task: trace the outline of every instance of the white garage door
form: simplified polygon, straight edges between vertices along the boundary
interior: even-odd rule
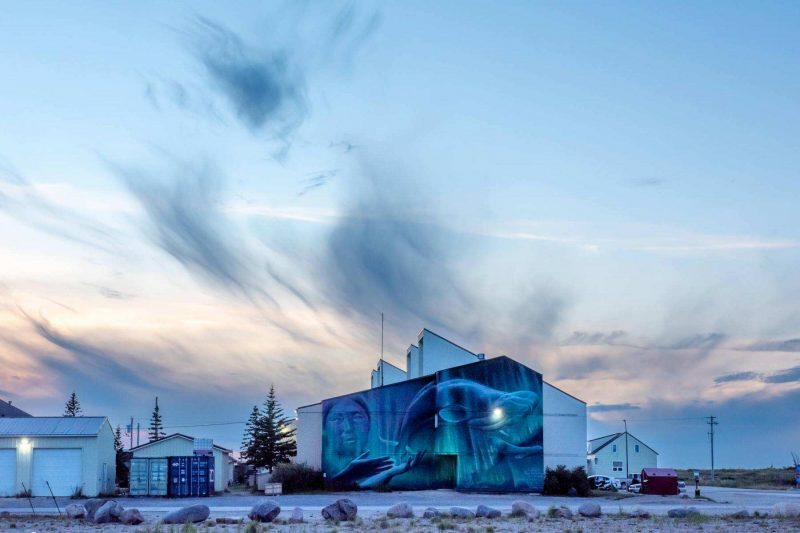
[[[16,491],[16,449],[0,449],[0,497],[6,497],[15,495]]]
[[[34,448],[32,462],[32,490],[33,496],[50,496],[47,481],[55,496],[70,496],[76,488],[82,485],[82,464],[81,449],[40,449]]]

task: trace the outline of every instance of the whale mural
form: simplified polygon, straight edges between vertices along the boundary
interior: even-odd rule
[[[332,486],[366,488],[375,488],[386,485],[394,488],[415,489],[451,487],[467,490],[508,491],[541,491],[543,480],[542,380],[540,374],[506,357],[499,357],[438,372],[432,375],[323,401],[323,468],[327,483]]]

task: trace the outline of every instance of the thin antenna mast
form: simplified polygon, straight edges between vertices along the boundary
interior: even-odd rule
[[[384,315],[381,311],[381,349],[380,362],[380,366],[381,386],[385,385],[384,384],[384,366],[383,362],[384,350]]]

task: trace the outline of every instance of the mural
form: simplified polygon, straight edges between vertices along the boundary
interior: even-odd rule
[[[541,491],[543,482],[542,411],[542,384],[541,375],[505,357],[500,357],[443,371],[434,375],[323,401],[323,469],[329,486],[370,488],[386,485],[400,489],[415,489],[453,487],[466,490]]]

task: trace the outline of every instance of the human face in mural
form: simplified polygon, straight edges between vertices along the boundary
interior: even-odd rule
[[[329,437],[332,448],[338,455],[353,458],[361,454],[366,450],[370,429],[370,419],[369,414],[361,404],[351,399],[344,399],[337,402],[329,411],[326,420],[326,433]]]

